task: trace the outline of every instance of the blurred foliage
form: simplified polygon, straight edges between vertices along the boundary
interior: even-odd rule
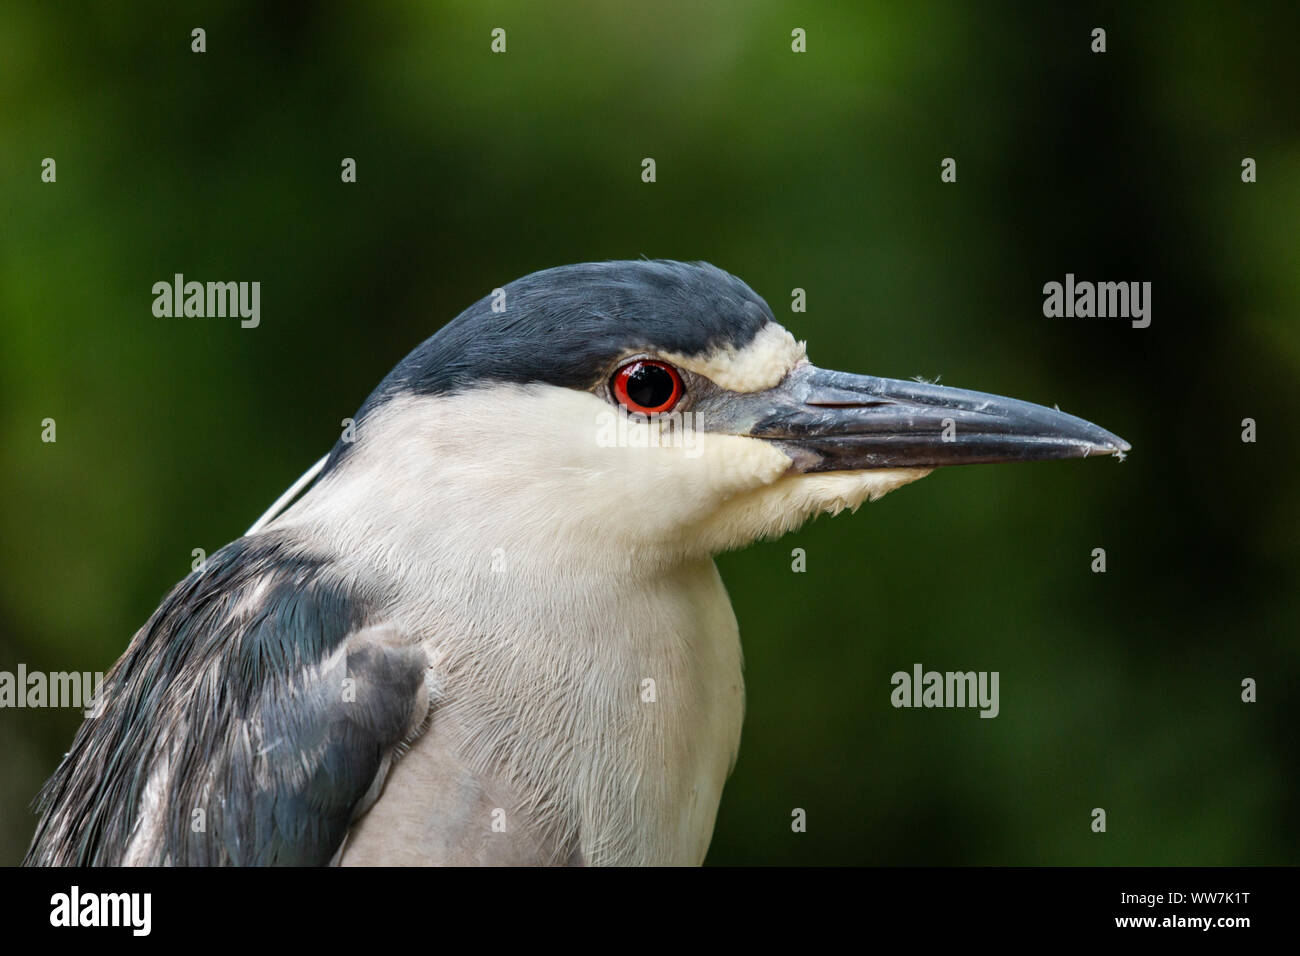
[[[906,378],[914,374],[1063,407],[1120,433],[1135,446],[1130,459],[947,470],[860,511],[720,559],[745,639],[749,706],[740,760],[721,806],[711,863],[1233,864],[1298,862],[1297,783],[1297,370],[1299,366],[1300,10],[1295,4],[907,5],[743,3],[149,4],[8,4],[0,40],[0,318],[0,420],[3,424],[0,669],[106,670],[201,546],[210,552],[236,536],[336,437],[340,423],[402,354],[490,288],[538,268],[575,261],[643,256],[709,260],[749,281],[823,365]],[[0,711],[0,862],[18,860],[35,824],[27,805],[75,732],[74,711]],[[891,708],[889,675],[918,661],[931,668],[1001,671],[1001,716]],[[174,275],[262,281],[262,324],[153,318],[151,285]],[[1041,286],[1064,277],[1153,281],[1153,324],[1043,318]],[[808,289],[808,313],[790,315],[790,289]],[[1259,680],[1259,703],[1240,703],[1242,677]],[[339,183],[343,156],[358,159],[358,183]],[[1109,833],[1091,834],[1089,811],[1107,808]],[[1089,573],[1090,551],[1107,548],[1109,573]],[[1242,157],[1258,160],[1258,184],[1240,182]],[[958,159],[958,183],[939,182],[944,156]],[[1091,54],[1089,32],[1107,28],[1108,53]],[[495,26],[508,29],[508,53],[488,51]],[[1258,444],[1239,441],[1245,416],[1259,421]],[[190,53],[192,27],[207,29],[207,53]],[[808,833],[790,833],[793,807],[807,809]],[[44,417],[58,420],[58,443],[38,440]],[[57,185],[39,181],[45,156],[57,159]],[[640,182],[644,156],[657,159],[658,183]],[[791,573],[793,547],[807,549],[808,573]],[[790,52],[794,26],[807,30],[808,53]]]

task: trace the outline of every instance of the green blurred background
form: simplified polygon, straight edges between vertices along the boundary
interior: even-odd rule
[[[896,377],[916,375],[1063,407],[1121,434],[1135,446],[1129,459],[947,470],[848,516],[719,559],[738,612],[747,658],[748,711],[739,764],[723,798],[710,863],[1219,864],[1299,862],[1296,627],[1300,510],[1295,463],[1300,300],[1300,9],[1294,4],[1110,4],[1061,12],[1027,5],[714,3],[188,4],[7,4],[0,39],[0,376],[1,466],[0,669],[107,670],[192,557],[234,538],[337,438],[339,423],[408,349],[491,288],[535,269],[581,260],[646,257],[708,260],[748,280],[823,365]],[[75,711],[0,710],[0,863],[18,860],[35,825],[28,804],[73,737]],[[1000,671],[1001,715],[891,708],[889,675],[912,666]],[[197,279],[262,281],[262,326],[245,331],[232,319],[155,319],[150,286],[179,272]],[[1083,279],[1152,281],[1153,323],[1042,317],[1042,286],[1069,271]],[[1259,680],[1259,703],[1240,702],[1241,678]],[[340,183],[341,158],[357,158],[358,183]],[[790,314],[792,288],[807,289],[808,313]],[[1090,573],[1092,548],[1107,548],[1108,573]],[[1108,833],[1091,833],[1091,808],[1108,810]],[[957,159],[958,183],[940,183],[942,158]],[[1094,26],[1107,29],[1108,53],[1089,52]],[[1241,183],[1244,156],[1258,160],[1258,184]],[[507,53],[489,52],[492,28],[507,29]],[[1241,443],[1242,418],[1258,420],[1258,443]],[[189,51],[193,27],[207,29],[207,53]],[[641,182],[641,158],[657,159],[658,182]],[[39,181],[45,156],[57,159],[57,184]],[[40,442],[43,418],[57,419],[57,444]],[[807,54],[791,53],[792,28],[807,30]],[[793,807],[807,810],[808,832],[791,833]],[[807,573],[791,573],[794,547],[807,550]]]

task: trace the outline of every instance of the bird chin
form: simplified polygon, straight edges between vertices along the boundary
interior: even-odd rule
[[[834,515],[846,510],[854,511],[864,502],[877,500],[893,490],[925,477],[932,472],[933,468],[886,468],[793,474],[781,480],[790,483],[792,503],[806,509],[808,518],[825,513]]]
[[[804,473],[793,469],[770,484],[733,497],[714,513],[701,530],[701,540],[714,553],[740,548],[760,539],[777,537],[795,530],[821,513],[834,515],[846,510],[853,511],[866,501],[873,501],[894,490],[928,475],[934,469],[926,468],[874,469],[855,471]]]

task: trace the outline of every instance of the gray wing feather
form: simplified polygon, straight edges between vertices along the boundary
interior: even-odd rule
[[[212,556],[203,571],[190,575],[171,592],[106,678],[100,715],[87,720],[39,799],[42,818],[25,862],[30,865],[118,865],[126,863],[196,865],[308,865],[329,863],[342,845],[352,821],[376,798],[391,760],[422,726],[428,710],[426,655],[393,627],[375,619],[382,598],[339,573],[332,561],[309,553],[281,533],[240,539]]]

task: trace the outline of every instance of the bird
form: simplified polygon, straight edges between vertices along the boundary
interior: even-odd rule
[[[822,369],[746,282],[709,263],[643,259],[572,264],[535,272],[493,290],[407,354],[365,399],[347,434],[245,534],[218,550],[170,591],[107,675],[100,698],[38,798],[39,823],[24,863],[38,865],[699,865],[708,851],[724,785],[737,759],[744,708],[740,629],[714,556],[792,531],[816,515],[851,510],[945,466],[1124,455],[1131,446],[1103,428],[1050,407],[927,382]]]

